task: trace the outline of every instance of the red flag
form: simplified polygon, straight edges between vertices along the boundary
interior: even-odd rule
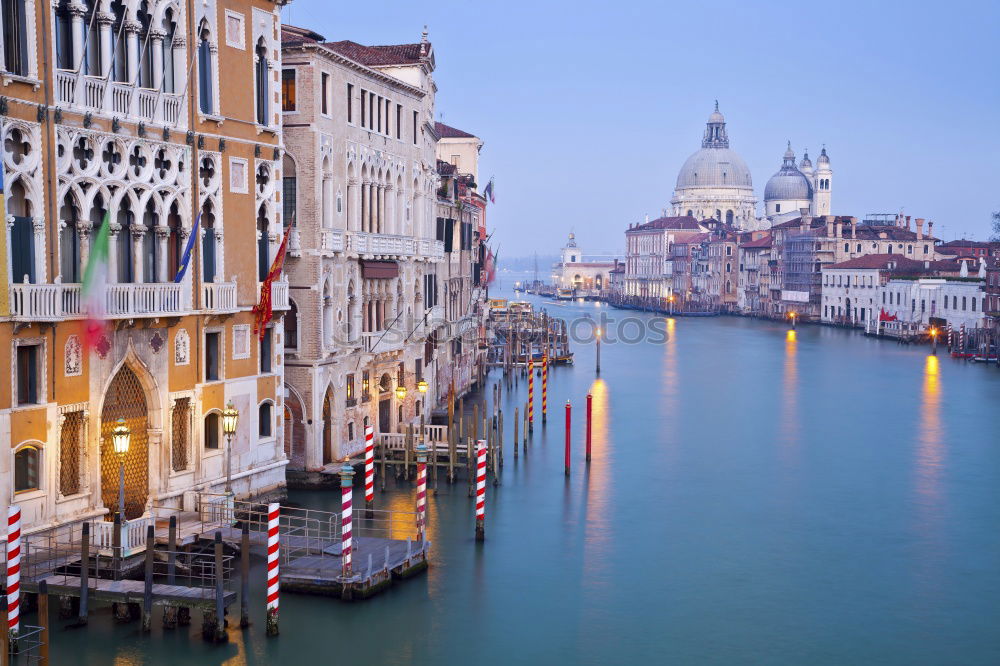
[[[259,302],[254,308],[255,320],[253,333],[258,334],[260,339],[264,337],[267,324],[273,319],[272,300],[272,282],[281,274],[289,237],[293,224],[289,223],[270,269],[262,284]]]
[[[897,321],[897,315],[890,315],[886,312],[884,308],[881,308],[879,316],[879,321]]]

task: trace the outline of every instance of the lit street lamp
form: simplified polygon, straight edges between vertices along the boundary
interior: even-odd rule
[[[672,317],[674,313],[674,303],[675,297],[672,293],[668,299],[669,302],[670,314]]]
[[[793,331],[796,327],[796,320],[797,314],[794,310],[789,313],[790,322],[791,320],[791,324]]]
[[[123,418],[119,418],[115,427],[112,432],[112,439],[113,447],[119,461],[119,514],[121,521],[125,520],[124,512],[125,508],[124,491],[125,482],[124,478],[125,458],[129,450],[130,444],[131,433]]]
[[[932,352],[935,356],[937,353],[937,347],[938,331],[936,327],[931,327],[929,332],[932,340]]]
[[[226,494],[232,494],[231,481],[232,439],[236,431],[239,418],[239,413],[230,400],[222,414],[223,426],[223,431],[227,441],[226,476],[226,481],[225,490]]]
[[[401,384],[397,386],[395,392],[396,396],[400,401],[404,400],[407,394],[407,389]]]
[[[424,380],[420,380],[417,384],[418,391],[422,394],[426,393],[428,389],[428,383]]]

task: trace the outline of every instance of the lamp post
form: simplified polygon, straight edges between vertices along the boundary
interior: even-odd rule
[[[931,327],[929,332],[931,336],[932,342],[932,352],[935,356],[937,353],[937,349],[938,331],[936,327]]]
[[[789,314],[792,329],[795,330],[796,326],[796,318],[797,314],[795,311],[791,311]]]
[[[125,458],[129,450],[130,444],[131,433],[123,418],[119,418],[112,432],[112,439],[114,451],[118,457],[119,465],[119,497],[118,508],[119,516],[121,521],[125,521],[124,512],[125,508],[124,491],[125,482],[124,478]]]
[[[672,293],[668,298],[670,315],[673,316],[674,312],[674,303],[675,297]]]
[[[601,339],[601,329],[598,327],[596,330],[596,374],[599,375],[600,373],[600,355],[601,345],[600,347]]]
[[[227,441],[226,474],[226,480],[225,491],[227,495],[232,494],[231,483],[231,479],[232,439],[236,431],[239,418],[239,413],[230,400],[222,414],[223,426],[223,431]]]

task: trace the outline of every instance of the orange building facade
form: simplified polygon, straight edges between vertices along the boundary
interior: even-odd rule
[[[0,285],[0,349],[0,374],[12,379],[0,384],[0,429],[10,448],[0,459],[3,502],[19,504],[27,532],[74,521],[113,514],[117,510],[119,461],[109,434],[121,418],[132,433],[125,459],[125,518],[139,522],[176,509],[195,510],[199,492],[222,493],[227,481],[227,443],[220,413],[230,401],[241,415],[231,443],[230,485],[237,496],[262,495],[284,485],[282,318],[288,306],[287,281],[272,284],[273,318],[262,338],[254,334],[254,305],[283,235],[281,208],[280,4],[264,0],[163,1],[159,0],[12,0],[3,4],[2,95],[0,102],[6,229]],[[106,213],[110,217],[106,330],[90,351],[82,346],[82,282],[93,244]],[[193,232],[191,255],[184,253]]]

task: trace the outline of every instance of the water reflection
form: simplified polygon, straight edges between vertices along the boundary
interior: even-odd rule
[[[610,481],[611,449],[608,437],[609,427],[609,400],[607,383],[601,379],[595,379],[588,391],[592,397],[591,429],[592,441],[592,462],[586,467],[584,489],[585,495],[585,522],[583,570],[587,572],[588,587],[595,585],[604,586],[611,583],[604,564],[610,559],[611,529],[609,506],[612,491]]]
[[[934,514],[941,498],[940,487],[940,479],[943,463],[943,439],[940,410],[941,392],[939,360],[937,356],[930,355],[925,359],[921,399],[921,411],[916,462],[917,482],[917,490],[922,504]]]
[[[786,445],[782,450],[785,455],[798,446],[800,433],[800,426],[798,418],[798,406],[797,402],[798,392],[797,355],[797,334],[795,330],[787,330],[785,340],[784,360],[783,367],[781,425],[780,431],[782,443]]]

